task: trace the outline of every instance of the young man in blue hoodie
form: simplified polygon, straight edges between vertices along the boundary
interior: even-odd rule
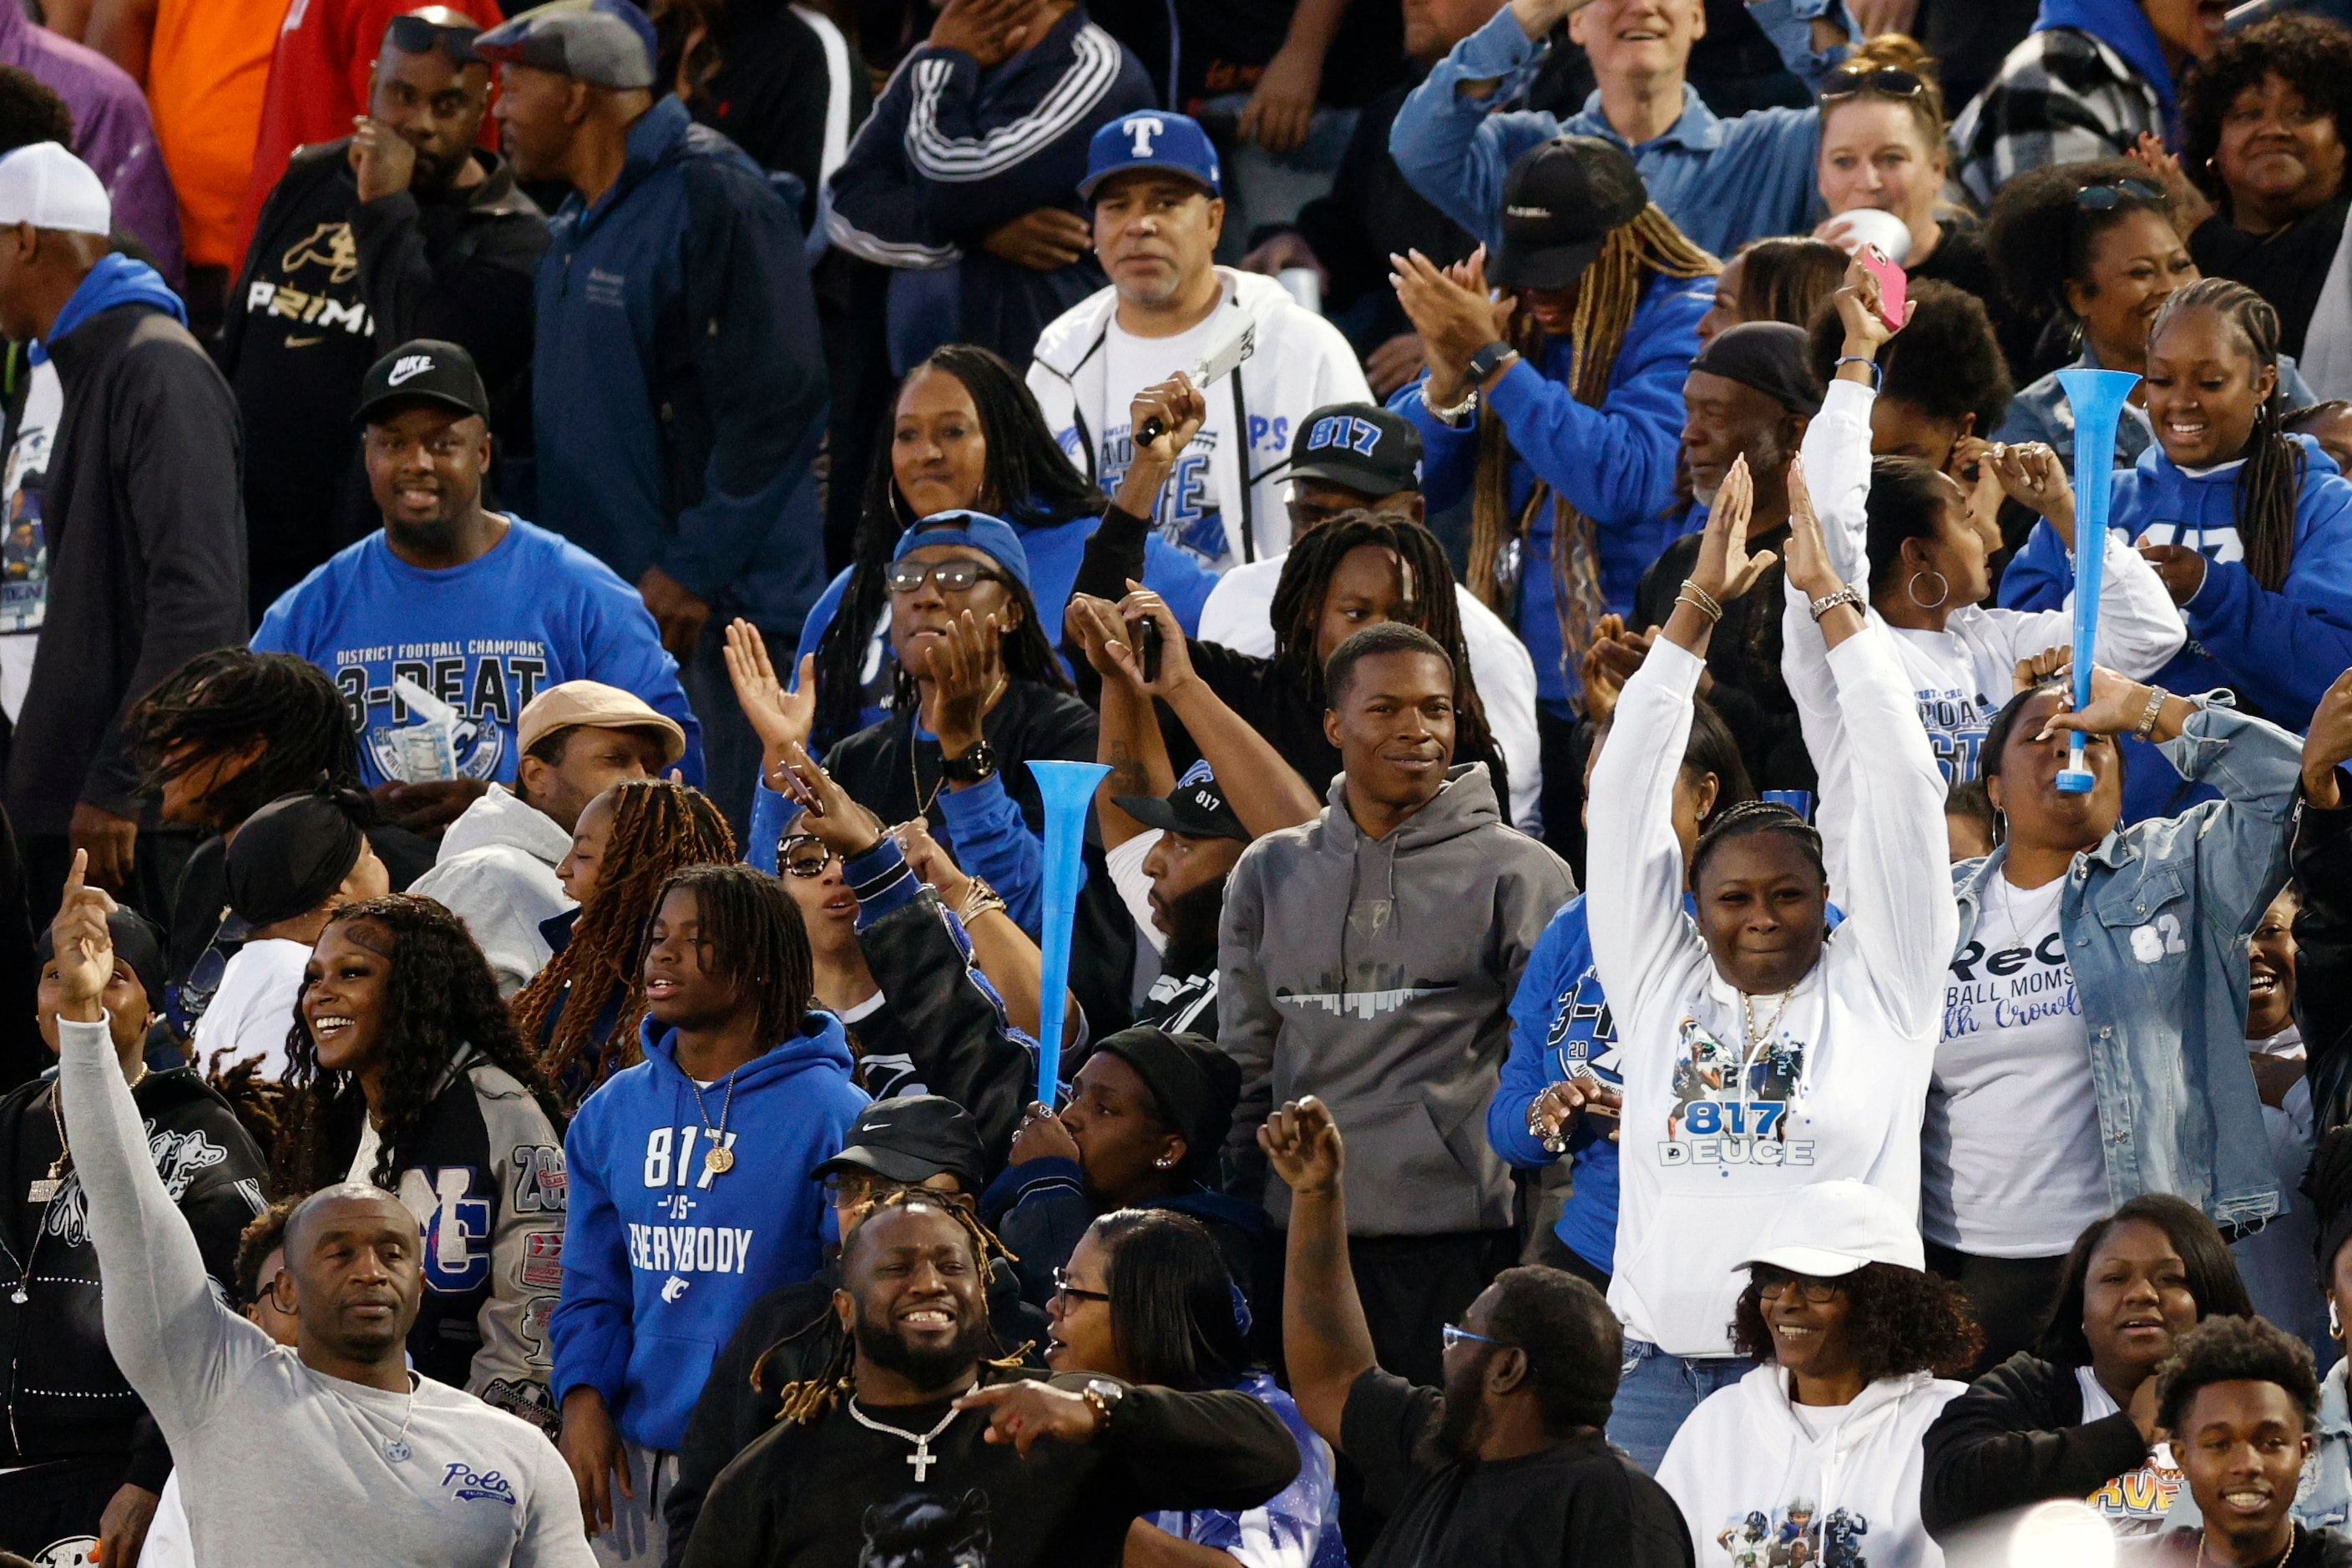
[[[723,627],[739,614],[789,647],[826,581],[815,458],[826,426],[827,377],[797,217],[758,165],[720,133],[692,123],[683,101],[657,83],[653,25],[631,0],[556,0],[480,36],[475,52],[500,66],[496,114],[519,179],[570,184],[537,276],[532,395],[539,513],[636,587],[681,666],[697,710],[706,716],[711,792],[740,836],[746,830],[760,747],[733,703],[722,658]]]
[[[124,721],[138,700],[195,654],[244,640],[245,532],[239,479],[241,444],[236,405],[227,386],[186,327],[183,305],[151,267],[109,250],[111,205],[98,175],[58,143],[39,142],[0,157],[0,332],[56,369],[63,398],[40,495],[42,532],[50,542],[39,658],[16,717],[4,795],[36,889],[61,887],[74,847],[89,850],[89,882],[120,891],[131,876],[145,800]],[[139,901],[152,909],[167,905],[164,857],[142,856]]]
[[[851,1083],[853,1058],[839,1020],[814,1011],[811,956],[796,905],[775,879],[743,866],[690,868],[666,884],[647,934],[643,1061],[612,1077],[583,1106],[565,1138],[570,1194],[562,1297],[548,1323],[563,1425],[561,1447],[574,1474],[600,1563],[659,1561],[663,1496],[677,1477],[677,1451],[714,1358],[751,1304],[765,1292],[809,1277],[821,1265],[828,1212],[809,1172],[837,1152],[866,1097]]]

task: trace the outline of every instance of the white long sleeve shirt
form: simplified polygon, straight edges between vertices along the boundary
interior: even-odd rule
[[[1751,998],[1760,1039],[1748,1039],[1740,993],[1720,974],[1684,903],[1684,859],[1672,826],[1672,795],[1686,743],[1702,659],[1662,637],[1624,689],[1590,787],[1588,914],[1596,968],[1619,1025],[1623,1084],[1619,1246],[1610,1300],[1629,1334],[1680,1356],[1729,1355],[1727,1326],[1744,1277],[1735,1272],[1789,1192],[1822,1180],[1861,1179],[1916,1210],[1923,1107],[1938,1030],[1943,977],[1958,933],[1940,818],[1945,789],[1887,630],[1872,625],[1826,654],[1845,731],[1871,738],[1849,758],[1815,753],[1822,766],[1850,765],[1850,874],[1831,889],[1846,917],[1814,966],[1788,995]]]
[[[194,1239],[148,1157],[147,1138],[103,1025],[60,1021],[61,1089],[67,1134],[88,1196],[88,1226],[100,1260],[108,1345],[171,1444],[199,1568],[240,1568],[252,1563],[329,1563],[359,1568],[592,1568],[576,1486],[554,1447],[536,1428],[455,1388],[419,1376],[407,1395],[323,1374],[215,1299]]]

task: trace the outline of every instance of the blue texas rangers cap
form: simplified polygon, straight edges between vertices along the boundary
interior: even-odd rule
[[[1082,200],[1091,202],[1097,185],[1112,175],[1140,169],[1156,169],[1181,174],[1202,185],[1211,196],[1221,196],[1220,168],[1213,144],[1197,121],[1179,113],[1149,109],[1104,124],[1094,135],[1089,147],[1087,174],[1076,191]]]

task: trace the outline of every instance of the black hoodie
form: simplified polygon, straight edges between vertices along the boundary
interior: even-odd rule
[[[88,1237],[81,1182],[70,1169],[46,1203],[27,1197],[58,1154],[59,1141],[52,1109],[53,1080],[42,1079],[19,1087],[0,1102],[0,1347],[7,1357],[8,1377],[1,1397],[0,1468],[106,1454],[124,1456],[127,1482],[159,1491],[172,1463],[140,1400],[120,1372],[107,1344],[101,1311],[99,1258]],[[265,1206],[266,1161],[226,1102],[190,1068],[149,1073],[133,1092],[157,1169],[194,1233],[209,1273],[228,1290],[240,1232]]]
[[[1926,1529],[1941,1542],[1979,1519],[2049,1498],[2088,1498],[2115,1479],[2147,1462],[2149,1447],[2127,1411],[2084,1424],[2082,1389],[2075,1368],[2020,1352],[1984,1374],[1945,1407],[1924,1438],[1921,1510]]]

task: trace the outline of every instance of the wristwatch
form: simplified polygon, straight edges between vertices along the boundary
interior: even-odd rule
[[[992,746],[984,738],[956,756],[942,758],[941,777],[948,782],[970,784],[981,783],[994,775],[998,770],[996,759]]]
[[[1110,1379],[1097,1377],[1088,1380],[1081,1391],[1081,1395],[1096,1412],[1098,1418],[1097,1436],[1107,1431],[1126,1392],[1124,1385]]]
[[[1517,351],[1506,342],[1496,341],[1478,350],[1468,361],[1466,372],[1468,380],[1475,385],[1483,387],[1494,374],[1510,360],[1517,356]]]

